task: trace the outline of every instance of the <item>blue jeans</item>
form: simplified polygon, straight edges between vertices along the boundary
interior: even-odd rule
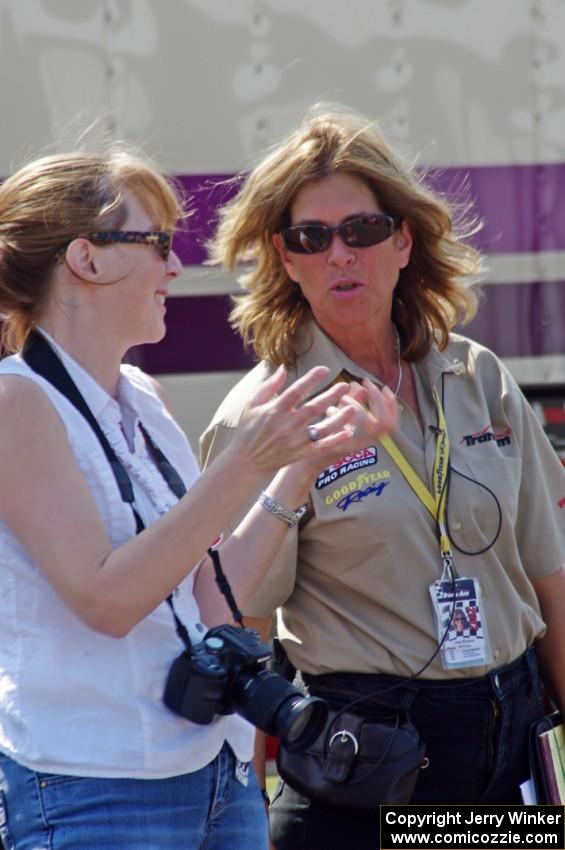
[[[89,778],[37,773],[21,766],[4,755],[0,755],[0,798],[5,814],[0,803],[0,835],[6,850],[169,850],[266,850],[268,845],[265,809],[255,774],[250,764],[248,786],[244,787],[234,776],[236,761],[230,748],[226,744],[216,759],[202,770],[176,777],[156,780]]]
[[[339,673],[304,678],[311,693],[324,697],[335,708],[340,708],[359,696],[381,690],[383,695],[377,700],[360,702],[354,710],[377,718],[383,704],[407,708],[426,748],[429,765],[420,771],[412,801],[420,804],[443,803],[521,803],[519,784],[530,776],[527,743],[530,724],[545,714],[535,652],[531,649],[517,660],[483,677],[457,680],[417,680],[391,691],[387,689],[404,681],[394,676]],[[277,850],[342,850],[346,846],[358,850],[379,850],[379,811],[364,813],[325,805],[299,794],[284,783],[280,783],[270,809],[271,831]]]

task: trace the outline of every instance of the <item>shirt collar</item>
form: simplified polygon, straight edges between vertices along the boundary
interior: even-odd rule
[[[350,360],[347,356],[322,330],[314,320],[308,320],[299,329],[297,339],[297,349],[299,353],[299,358],[297,362],[297,377],[301,377],[313,367],[322,364],[329,368],[330,372],[327,378],[327,383],[332,384],[341,372],[345,370],[359,378],[365,377],[375,382],[375,377]]]
[[[307,320],[299,330],[297,339],[299,355],[296,377],[300,377],[313,367],[322,364],[330,369],[326,385],[331,385],[340,374],[344,370],[356,378],[361,379],[366,378],[382,387],[381,379],[365,370],[349,358],[322,330],[314,320]],[[444,373],[451,373],[457,375],[465,374],[466,366],[458,359],[449,355],[448,349],[440,351],[434,343],[422,363],[422,367],[425,371],[430,387],[434,387]],[[415,368],[420,368],[417,362]]]

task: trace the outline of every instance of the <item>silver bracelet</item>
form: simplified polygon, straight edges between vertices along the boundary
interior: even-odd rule
[[[295,511],[285,507],[263,491],[258,498],[259,504],[266,510],[285,522],[290,526],[296,526],[306,511],[306,505],[302,506]]]

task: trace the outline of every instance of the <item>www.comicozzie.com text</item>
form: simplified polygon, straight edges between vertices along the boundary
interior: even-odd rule
[[[563,848],[564,822],[563,807],[552,806],[545,810],[514,806],[506,808],[501,806],[461,807],[442,807],[438,810],[426,811],[427,806],[406,806],[403,810],[388,806],[381,810],[381,835],[383,848],[405,848],[417,846],[425,846],[452,849],[470,847],[493,848],[501,846],[514,847]]]

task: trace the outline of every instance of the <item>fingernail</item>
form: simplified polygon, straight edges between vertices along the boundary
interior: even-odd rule
[[[382,394],[388,398],[391,399],[395,399],[396,397],[395,393],[386,385],[385,385],[382,390]]]

